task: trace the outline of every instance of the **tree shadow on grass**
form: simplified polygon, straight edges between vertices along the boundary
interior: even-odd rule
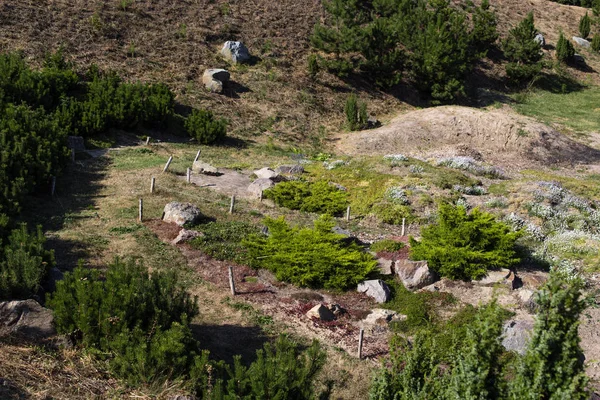
[[[15,384],[8,379],[4,378],[0,376],[0,399],[9,400],[16,400],[29,399],[32,397]]]
[[[243,364],[248,365],[256,359],[256,351],[262,348],[269,339],[263,332],[261,328],[257,326],[246,327],[237,325],[206,325],[192,324],[191,328],[194,336],[200,343],[201,348],[209,350],[211,358],[217,360],[223,360],[228,364],[232,364],[234,356],[241,355]]]

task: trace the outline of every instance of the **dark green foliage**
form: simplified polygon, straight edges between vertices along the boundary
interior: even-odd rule
[[[355,94],[351,94],[348,98],[346,102],[344,112],[345,112],[348,128],[352,131],[364,129],[368,126],[368,116],[366,106],[366,102],[360,102]]]
[[[600,0],[592,0],[592,10],[593,14],[595,17],[599,17],[600,15]]]
[[[330,217],[322,216],[314,222],[314,228],[290,227],[285,221],[283,217],[276,219],[267,218],[264,222],[270,232],[268,236],[252,236],[244,242],[252,261],[251,266],[269,269],[276,274],[277,279],[304,287],[335,289],[347,289],[356,285],[367,277],[376,268],[376,262],[371,255],[364,253],[356,243],[343,241],[343,235],[336,234],[332,230],[335,225],[334,221]]]
[[[600,34],[595,34],[591,42],[591,47],[594,52],[600,52]]]
[[[132,383],[147,382],[160,376],[167,377],[180,374],[189,369],[198,353],[197,343],[191,339],[187,321],[198,314],[197,302],[181,287],[175,274],[171,272],[154,272],[150,275],[142,265],[131,260],[125,262],[117,259],[109,267],[104,277],[96,270],[85,269],[80,266],[57,283],[57,289],[50,297],[47,303],[54,311],[56,330],[61,333],[66,333],[78,338],[78,343],[96,350],[109,358],[110,367],[122,378]]]
[[[257,359],[248,367],[243,366],[239,356],[234,358],[234,364],[230,366],[225,366],[222,378],[215,381],[210,391],[204,389],[202,398],[215,400],[234,399],[249,399],[253,400],[266,399],[310,400],[317,398],[313,383],[326,361],[326,355],[321,349],[318,342],[314,341],[305,351],[301,352],[297,344],[284,336],[280,336],[274,344],[266,343],[263,349],[257,351]]]
[[[406,246],[404,243],[389,239],[384,239],[373,243],[370,247],[371,251],[375,252],[379,252],[383,251],[390,252],[398,251]]]
[[[341,190],[325,181],[318,181],[311,183],[300,181],[286,181],[278,184],[274,187],[264,192],[264,197],[273,200],[277,205],[291,209],[333,215],[337,215],[345,211],[348,203],[347,196],[347,192]]]
[[[534,40],[537,33],[534,23],[534,17],[531,11],[526,18],[517,26],[511,29],[509,32],[508,38],[503,41],[503,47],[504,53],[509,62],[506,67],[507,74],[510,80],[516,83],[522,83],[530,80],[536,76],[541,70],[542,66],[540,62],[542,58],[541,45]]]
[[[497,222],[493,215],[474,209],[469,215],[464,208],[441,204],[438,211],[438,219],[436,223],[422,230],[420,242],[410,237],[411,249],[411,259],[428,261],[429,267],[441,275],[453,279],[461,279],[466,280],[477,279],[485,275],[488,269],[505,268],[511,268],[519,262],[515,249],[515,241],[520,236],[520,232],[511,232],[509,227],[501,222]]]
[[[54,255],[53,251],[45,250],[44,245],[46,240],[39,225],[33,235],[28,233],[26,225],[22,224],[18,229],[13,230],[8,239],[6,244],[2,243],[2,238],[0,234],[0,299],[13,298],[26,298],[35,294],[40,289],[40,285],[50,269],[55,265]]]
[[[255,225],[243,222],[233,221],[228,222],[210,222],[193,228],[203,233],[203,236],[195,239],[191,242],[192,246],[196,247],[217,260],[227,260],[242,264],[246,264],[249,262],[246,250],[241,242],[249,235],[259,233],[259,229]]]
[[[353,70],[363,72],[378,85],[388,87],[399,82],[404,70],[408,71],[413,82],[418,88],[437,102],[449,102],[464,94],[464,82],[467,74],[478,60],[485,55],[487,48],[497,39],[495,15],[489,10],[489,4],[485,3],[480,7],[470,7],[469,11],[473,14],[473,24],[467,23],[467,13],[452,6],[446,0],[377,0],[355,1],[331,0],[323,4],[329,17],[325,25],[317,24],[311,38],[312,47],[333,55],[332,59],[324,61],[330,70],[342,76]]]
[[[584,16],[580,18],[579,25],[579,32],[582,38],[586,40],[589,35],[591,30],[591,20],[587,12]]]
[[[187,118],[184,125],[189,135],[197,140],[200,144],[211,144],[220,141],[225,138],[227,129],[227,122],[223,119],[219,119],[215,118],[211,111],[204,110],[193,110],[192,114]]]
[[[580,282],[565,282],[558,274],[553,273],[546,285],[536,294],[537,316],[533,334],[526,354],[517,369],[515,378],[511,385],[511,398],[528,400],[539,399],[585,399],[589,398],[586,388],[588,379],[585,374],[583,362],[584,358],[579,342],[578,327],[580,323],[580,316],[587,304],[582,296]]]
[[[556,47],[556,56],[559,61],[563,62],[567,62],[573,59],[575,52],[574,48],[571,42],[567,39],[565,37],[561,31]]]
[[[372,212],[381,222],[393,225],[401,225],[403,218],[408,223],[414,220],[414,216],[410,207],[411,206],[395,204],[386,200],[381,202],[377,203],[372,206]]]
[[[319,68],[318,57],[314,54],[310,54],[308,57],[307,64],[307,68],[309,75],[314,80],[319,72],[320,66]]]

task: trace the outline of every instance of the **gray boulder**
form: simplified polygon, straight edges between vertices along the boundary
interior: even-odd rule
[[[529,289],[521,288],[521,289],[517,291],[516,295],[517,295],[518,302],[526,309],[530,311],[534,310],[536,305],[535,302],[535,293],[534,291]]]
[[[179,244],[188,241],[192,240],[195,238],[204,236],[204,234],[200,232],[191,230],[183,229],[181,229],[178,235],[172,242],[172,244]]]
[[[56,334],[53,324],[53,314],[51,310],[43,307],[34,300],[30,299],[21,301],[9,301],[0,303],[0,337],[13,334],[29,339],[43,339]]]
[[[174,223],[180,226],[182,226],[187,223],[193,223],[203,216],[202,215],[199,209],[194,205],[190,203],[171,202],[165,206],[164,211],[163,220],[166,222]]]
[[[380,272],[383,275],[392,275],[394,272],[394,262],[391,260],[383,258],[379,258],[377,261]]]
[[[398,260],[395,266],[395,271],[397,275],[401,280],[405,287],[410,290],[416,290],[432,284],[438,280],[437,274],[429,269],[427,261],[420,261]]]
[[[502,345],[509,351],[514,351],[522,355],[525,354],[534,326],[534,321],[516,320],[512,320],[505,323],[503,327],[503,336]]]
[[[542,47],[546,46],[545,45],[545,40],[544,36],[540,33],[537,33],[535,37],[534,36],[534,41],[540,45]]]
[[[248,50],[246,46],[242,42],[236,41],[226,41],[221,51],[221,55],[227,60],[234,64],[246,62],[250,60],[250,55]]]
[[[308,311],[306,314],[309,318],[314,318],[325,321],[333,321],[335,318],[335,316],[331,310],[324,305],[322,304],[318,304]]]
[[[218,174],[218,169],[215,167],[209,164],[199,160],[193,163],[192,168],[192,172],[205,174],[210,175],[214,175]]]
[[[221,69],[207,69],[203,74],[202,81],[205,86],[209,91],[217,93],[222,93],[224,83],[228,82],[230,78],[230,74],[227,70]]]
[[[508,269],[502,269],[498,270],[489,270],[486,275],[482,278],[478,280],[473,280],[472,283],[481,286],[493,286],[499,284],[503,284],[507,286],[512,289],[516,289],[522,286],[522,282],[520,278],[516,276],[514,272]]]
[[[383,303],[387,302],[390,298],[390,290],[388,286],[381,280],[369,280],[361,283],[357,286],[357,291],[365,294],[375,299],[375,301],[379,303]]]
[[[247,191],[254,197],[259,198],[263,191],[275,186],[275,183],[271,179],[263,178],[259,178],[254,181],[248,186]]]
[[[583,38],[574,36],[572,39],[578,45],[584,48],[590,48],[591,44],[589,41]]]
[[[406,319],[407,315],[403,315],[391,310],[377,308],[372,310],[362,321],[364,325],[385,325],[392,321],[397,321]]]
[[[265,179],[276,180],[279,176],[279,174],[270,168],[266,167],[261,169],[253,171],[255,175],[256,175],[258,179]]]

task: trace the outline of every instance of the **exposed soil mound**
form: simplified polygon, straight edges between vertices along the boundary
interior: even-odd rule
[[[398,117],[385,126],[377,129],[340,136],[337,146],[340,151],[353,155],[380,155],[400,153],[415,156],[448,155],[462,155],[473,156],[487,162],[506,167],[527,167],[532,164],[543,165],[582,163],[592,163],[600,160],[600,151],[574,141],[548,126],[537,122],[530,118],[518,115],[508,109],[486,110],[454,106],[444,106],[409,112]]]

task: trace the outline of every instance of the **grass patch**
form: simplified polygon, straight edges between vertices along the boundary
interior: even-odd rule
[[[249,261],[246,248],[242,245],[242,241],[250,234],[259,234],[259,229],[253,224],[236,221],[227,221],[223,222],[209,222],[205,224],[195,226],[194,229],[205,234],[191,241],[191,245],[218,260],[223,260],[232,261],[241,264],[247,264]]]
[[[113,161],[113,167],[118,170],[133,170],[150,168],[165,164],[168,158],[156,154],[153,150],[146,148],[128,148],[120,151],[112,152],[111,157]]]
[[[514,106],[517,111],[522,114],[534,117],[546,123],[556,123],[570,128],[577,132],[585,132],[600,131],[600,87],[591,87],[586,89],[564,94],[554,93],[543,91],[537,91],[527,96],[522,103],[517,104]]]

